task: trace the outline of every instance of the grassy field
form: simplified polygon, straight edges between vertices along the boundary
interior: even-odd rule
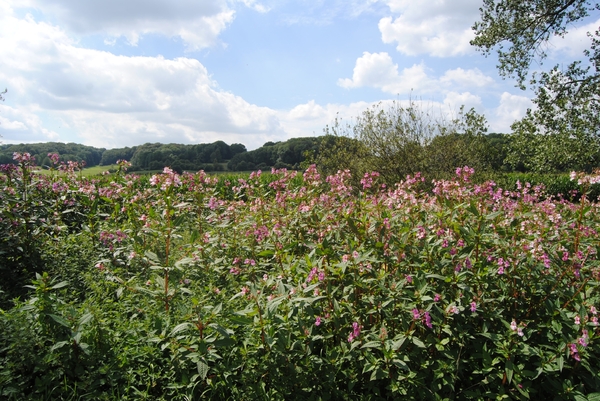
[[[105,171],[107,171],[111,169],[117,169],[119,165],[113,164],[115,165],[100,166],[96,166],[88,168],[86,168],[81,171],[81,175],[85,177],[95,176],[96,175],[100,175]],[[45,169],[38,169],[40,170],[35,170],[36,173],[47,175],[51,174],[51,170]]]

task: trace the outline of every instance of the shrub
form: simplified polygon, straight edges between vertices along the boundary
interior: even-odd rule
[[[348,171],[322,177],[313,165],[302,174],[283,170],[217,180],[202,173],[180,175],[168,169],[149,178],[119,175],[94,181],[94,191],[61,192],[65,199],[73,199],[82,217],[78,232],[43,230],[36,245],[48,261],[53,254],[64,263],[47,264],[53,270],[36,276],[28,295],[0,313],[0,394],[7,399],[271,399],[275,400],[402,399],[597,399],[600,380],[598,227],[598,205],[584,198],[578,203],[546,197],[540,189],[524,185],[518,190],[502,190],[493,183],[471,184],[472,168],[458,168],[454,179],[431,182],[431,191],[420,190],[421,176],[409,177],[394,187],[385,186],[376,172],[363,175],[359,188],[352,188]],[[78,249],[88,266],[57,254],[71,247],[74,233],[83,237]],[[46,193],[43,181],[28,194],[32,200]],[[596,175],[575,177],[584,185],[598,180]],[[14,182],[3,180],[4,192],[16,191]],[[93,182],[81,177],[77,185],[86,189]]]

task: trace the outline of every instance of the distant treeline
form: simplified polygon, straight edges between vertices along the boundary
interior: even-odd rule
[[[277,168],[300,169],[303,162],[319,161],[319,154],[326,154],[328,149],[334,142],[331,135],[317,137],[295,138],[280,142],[268,142],[259,148],[248,152],[243,144],[233,144],[229,145],[222,141],[206,144],[193,144],[189,145],[175,144],[147,143],[139,146],[109,149],[99,148],[72,143],[67,144],[55,142],[0,146],[0,164],[13,163],[13,152],[27,152],[35,156],[37,165],[47,168],[51,165],[48,153],[58,153],[63,161],[84,161],[87,167],[115,164],[119,160],[126,160],[132,163],[131,171],[159,170],[167,166],[179,172],[186,171],[235,171],[268,170],[273,167]],[[505,160],[510,140],[510,135],[502,134],[487,134],[483,151],[489,159],[492,169],[499,171],[516,170],[506,165]],[[462,134],[451,134],[442,140],[457,143],[461,141]],[[435,147],[439,143],[441,149],[447,146],[441,146],[442,137],[431,144]],[[347,142],[355,142],[355,139],[347,138]],[[467,153],[473,150],[466,148]]]
[[[244,145],[236,143],[229,145],[222,141],[206,144],[195,144],[191,145],[175,144],[147,143],[139,146],[109,149],[99,148],[72,143],[67,144],[55,142],[12,145],[0,145],[0,164],[14,163],[13,152],[27,152],[35,157],[37,165],[45,168],[52,167],[48,153],[58,153],[63,161],[84,161],[87,167],[115,164],[119,160],[126,160],[132,163],[131,171],[159,170],[167,166],[179,172],[204,170],[209,171],[245,171],[258,169],[283,168],[298,168],[305,159],[305,155],[318,152],[321,139],[314,137],[296,138],[283,142],[268,142],[262,147],[249,152]]]
[[[75,161],[79,162],[84,161],[87,167],[99,165],[101,162],[106,149],[102,148],[97,148],[74,143],[46,142],[48,143],[38,143],[11,145],[0,145],[0,164],[7,164],[14,163],[13,158],[13,152],[28,153],[35,156],[37,166],[47,167],[51,167],[51,161],[48,156],[48,153],[58,153],[63,161]]]

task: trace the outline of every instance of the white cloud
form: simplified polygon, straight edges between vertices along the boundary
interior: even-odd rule
[[[316,104],[314,100],[311,100],[307,103],[298,105],[289,112],[289,116],[294,119],[301,120],[314,120],[324,116],[326,113],[325,109],[321,105]]]
[[[556,37],[558,36],[552,37],[547,47],[547,52],[551,57],[564,55],[575,58],[582,58],[584,50],[585,50],[590,48],[591,40],[588,36],[588,32],[594,33],[600,25],[600,19],[580,26],[570,28],[564,38]]]
[[[443,93],[460,88],[464,89],[485,87],[494,84],[494,80],[484,74],[477,68],[465,70],[461,68],[447,70],[439,79],[428,75],[431,71],[422,63],[403,69],[400,73],[397,63],[395,65],[387,52],[375,53],[364,52],[362,56],[357,59],[351,79],[347,78],[338,80],[338,85],[345,88],[371,87],[380,89],[384,92],[394,94],[407,94],[413,91],[420,94],[433,93]]]
[[[246,6],[247,7],[253,9],[258,12],[263,13],[269,12],[271,8],[263,4],[259,3],[258,4],[256,0],[237,0]]]
[[[484,74],[477,68],[466,70],[459,68],[446,71],[439,81],[444,84],[454,84],[465,87],[485,87],[494,84],[494,79]]]
[[[393,14],[399,14],[397,18],[388,17],[382,18],[379,23],[379,28],[384,43],[397,43],[397,50],[402,53],[408,55],[428,54],[437,57],[445,57],[462,55],[473,52],[469,42],[474,36],[471,26],[477,19],[479,15],[479,3],[471,0],[432,0],[425,3],[412,0],[387,0],[386,2]]]
[[[447,93],[443,101],[444,105],[448,107],[451,111],[457,110],[464,105],[466,110],[473,108],[477,110],[481,110],[482,105],[482,101],[480,97],[469,92],[464,92],[460,93],[451,91]]]
[[[494,128],[489,130],[492,132],[506,133],[511,132],[511,127],[512,123],[524,117],[528,108],[532,108],[533,104],[530,98],[524,96],[514,95],[507,92],[503,92],[500,97],[499,103],[498,107],[491,111],[490,116],[490,125]]]
[[[345,88],[372,87],[378,88],[385,92],[396,94],[403,94],[411,92],[414,89],[427,90],[431,83],[423,64],[416,64],[411,67],[403,69],[399,74],[397,63],[395,65],[387,52],[375,53],[364,52],[362,57],[358,58],[355,65],[352,79],[347,78],[338,80],[338,85]]]
[[[211,142],[218,139],[245,143],[249,148],[262,145],[254,142],[254,138],[286,136],[275,110],[250,104],[240,97],[220,90],[203,65],[197,60],[184,57],[170,60],[159,57],[135,57],[119,56],[103,51],[80,48],[61,30],[47,23],[36,22],[31,18],[23,20],[6,16],[0,19],[0,80],[10,87],[10,101],[3,105],[1,127],[4,141],[42,141],[64,137],[64,132],[76,133],[87,144],[105,147],[128,146],[146,142]],[[23,135],[24,126],[28,135]]]
[[[109,42],[123,35],[131,45],[136,45],[141,35],[155,33],[171,37],[181,37],[189,50],[198,50],[215,44],[220,33],[233,21],[235,11],[230,9],[226,0],[199,1],[195,0],[106,0],[102,1],[92,0],[8,0],[13,7],[34,8],[55,19],[69,31],[82,35],[99,33],[109,36],[105,39]],[[246,5],[261,10],[261,6],[252,0],[245,0]]]

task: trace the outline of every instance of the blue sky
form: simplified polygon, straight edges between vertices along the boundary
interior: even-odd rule
[[[511,123],[522,116],[530,105],[531,92],[516,89],[514,81],[501,79],[496,72],[496,56],[485,58],[468,44],[473,35],[470,27],[478,17],[479,0],[433,0],[426,2],[399,0],[103,0],[4,0],[0,5],[0,87],[9,89],[0,108],[0,133],[2,143],[61,141],[109,148],[138,145],[146,142],[203,143],[219,140],[244,144],[251,150],[269,141],[281,141],[292,137],[320,135],[337,115],[348,121],[376,103],[405,102],[411,97],[445,114],[455,113],[462,104],[487,116],[490,132],[509,132]],[[572,27],[566,38],[552,42],[544,68],[580,57],[588,42],[584,32],[598,28],[598,21],[591,19],[580,26]]]

